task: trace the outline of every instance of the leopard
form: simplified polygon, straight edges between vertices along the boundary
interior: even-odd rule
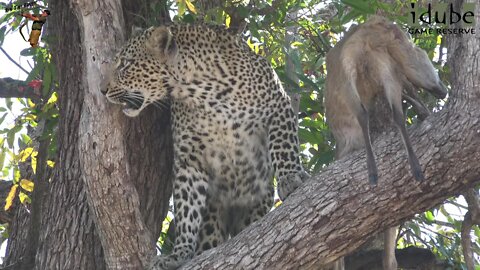
[[[169,104],[173,142],[173,198],[175,237],[173,250],[169,255],[159,254],[148,264],[147,269],[176,269],[195,256],[224,242],[267,214],[273,208],[275,188],[274,176],[279,199],[284,200],[310,177],[302,165],[298,134],[297,117],[292,107],[290,98],[270,63],[262,56],[255,53],[241,36],[221,27],[202,24],[171,24],[151,27],[128,40],[112,62],[111,74],[102,90],[108,101],[120,107],[127,117],[137,117],[143,109],[152,104]]]

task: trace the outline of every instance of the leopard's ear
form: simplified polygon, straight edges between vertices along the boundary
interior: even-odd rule
[[[177,45],[173,36],[169,29],[165,26],[161,26],[153,29],[151,35],[147,38],[146,43],[146,48],[150,53],[163,62],[167,62],[167,61],[175,58],[178,50]]]
[[[140,34],[144,32],[145,29],[141,27],[134,25],[133,24],[131,31],[131,35],[129,36],[134,37],[139,36]]]

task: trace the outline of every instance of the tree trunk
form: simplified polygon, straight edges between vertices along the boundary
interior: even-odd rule
[[[59,38],[58,42],[52,46],[54,60],[57,66],[60,86],[58,92],[59,96],[60,118],[58,130],[58,154],[54,174],[50,183],[48,194],[43,203],[44,210],[40,240],[40,245],[37,252],[35,269],[105,269],[102,248],[94,226],[91,213],[86,202],[86,196],[83,182],[81,180],[82,173],[79,162],[79,152],[77,147],[80,116],[84,98],[82,76],[84,50],[80,47],[81,42],[79,24],[67,1],[51,1],[50,8],[57,11],[49,20],[48,24],[53,35]]]
[[[80,124],[80,162],[88,192],[89,202],[105,253],[106,262],[109,269],[140,269],[155,253],[154,247],[160,231],[162,221],[165,216],[171,191],[171,139],[169,124],[169,114],[156,111],[154,107],[144,112],[142,117],[135,119],[129,119],[121,113],[118,107],[107,103],[105,97],[99,92],[102,86],[101,82],[107,77],[114,53],[121,48],[124,38],[123,6],[117,1],[96,2],[80,1],[76,7],[76,16],[82,20],[84,59],[86,68],[83,80],[86,93]]]

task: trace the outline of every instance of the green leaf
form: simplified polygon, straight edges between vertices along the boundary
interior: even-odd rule
[[[6,105],[8,109],[8,110],[12,111],[12,106],[13,102],[11,98],[6,98],[5,101]]]
[[[312,98],[310,93],[303,93],[301,94],[300,105],[301,111],[306,112],[313,113],[311,112],[316,112],[318,113],[323,111],[322,103],[320,100],[314,99]]]
[[[302,73],[297,73],[297,75],[300,81],[301,81],[306,85],[310,86],[314,91],[318,91],[319,92],[321,91],[316,83],[315,83]]]
[[[426,211],[424,215],[428,224],[432,224],[434,221],[434,216],[432,212],[430,211]]]
[[[11,132],[11,131],[10,129],[7,133],[7,143],[9,148],[12,149],[14,145],[15,135],[15,133]]]
[[[314,144],[315,144],[316,138],[314,133],[309,131],[305,129],[299,129],[298,131],[299,139],[303,142],[308,142]]]
[[[32,142],[31,138],[26,134],[21,134],[21,138],[24,144],[26,145],[30,145]]]
[[[314,130],[312,131],[308,131],[310,130],[300,128],[299,131],[299,136],[300,140],[304,142],[308,142],[312,144],[323,144],[324,140],[323,136],[320,135],[318,131]]]
[[[241,5],[239,6],[238,7],[236,11],[241,18],[247,18],[249,16],[250,10],[246,7]]]
[[[24,127],[20,124],[16,125],[12,128],[13,129],[8,130],[7,135],[7,141],[9,148],[13,148],[14,146],[14,142],[16,133],[17,133]]]
[[[31,82],[32,80],[36,79],[40,72],[43,68],[43,66],[42,62],[37,62],[37,63],[30,72],[26,80],[27,82]]]
[[[421,231],[419,226],[417,224],[413,223],[411,223],[409,227],[412,229],[415,234],[415,235],[419,236],[421,235]]]
[[[453,224],[455,228],[457,231],[458,232],[462,231],[461,230],[462,225],[462,221],[456,220],[454,220]]]
[[[1,47],[4,41],[5,34],[6,30],[6,26],[2,26],[4,27],[0,28],[0,47]]]
[[[371,14],[375,13],[375,10],[371,4],[371,3],[368,2],[363,0],[341,0],[341,2],[355,9],[367,14]]]
[[[7,115],[7,113],[4,114],[4,115],[0,117],[0,124],[2,124],[5,119]]]
[[[53,64],[49,63],[51,64],[47,64],[44,71],[43,80],[42,85],[43,83],[43,89],[42,94],[44,97],[48,96],[49,93],[51,88],[51,85],[53,78],[51,70],[51,65]]]
[[[179,16],[183,16],[185,12],[186,8],[186,6],[185,1],[179,0],[177,0],[178,12],[178,14]]]
[[[5,161],[6,151],[5,152],[3,146],[0,152],[0,168],[3,168],[4,162]]]
[[[20,51],[20,55],[23,56],[31,56],[35,55],[35,49],[30,47],[31,48],[22,49],[24,50]]]
[[[2,175],[5,176],[9,175],[10,171],[9,167],[4,167],[2,171]]]
[[[191,14],[187,14],[183,16],[183,22],[187,23],[192,24],[195,22],[195,19],[193,15]]]
[[[15,181],[12,181],[16,184],[18,184],[18,183],[20,180],[20,171],[18,167],[19,166],[14,166],[13,169],[14,176],[13,180]]]
[[[342,25],[354,20],[361,16],[363,14],[359,11],[354,9],[355,10],[352,10],[348,13],[345,16],[341,17],[341,23]]]

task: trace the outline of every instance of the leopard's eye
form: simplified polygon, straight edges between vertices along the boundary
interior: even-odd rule
[[[121,64],[121,59],[120,58],[116,58],[115,65],[115,69],[119,68],[119,67]]]
[[[120,58],[120,63],[117,68],[119,68],[119,72],[125,72],[126,69],[130,66],[133,61],[134,60],[124,58]]]

